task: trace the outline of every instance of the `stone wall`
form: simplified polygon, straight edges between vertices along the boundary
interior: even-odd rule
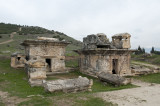
[[[52,40],[28,40],[24,41],[24,42],[25,43],[21,44],[25,46],[25,52],[28,59],[28,60],[32,59],[34,60],[43,59],[48,65],[48,71],[53,71],[51,72],[58,71],[64,71],[65,69],[65,47],[70,43],[68,43],[64,41],[55,41],[51,39]]]
[[[41,59],[37,60],[32,60],[32,59],[28,61],[27,61],[25,65],[25,70],[26,70],[28,74],[29,82],[31,85],[32,86],[41,86],[42,82],[46,77],[47,65],[46,63],[43,59],[39,60]]]
[[[127,33],[119,33],[121,34],[117,34],[113,36],[112,37],[112,42],[113,46],[114,46],[118,49],[127,49],[131,48],[130,41],[130,39],[131,35]]]
[[[107,72],[112,74],[113,72],[113,68],[116,72],[114,73],[122,75],[123,74],[129,74],[131,73],[130,66],[130,53],[126,53],[125,50],[123,53],[119,54],[115,54],[115,52],[110,52],[110,54],[104,54],[104,52],[103,52],[99,54],[94,54],[94,52],[90,52],[86,54],[82,53],[82,55],[80,52],[80,58],[79,63],[80,71],[84,73],[96,76],[96,74],[97,74],[103,71],[103,72]],[[116,66],[113,66],[113,61],[115,60],[117,61]]]
[[[11,56],[11,67],[16,68],[23,68],[25,64],[26,60],[26,56],[20,53],[13,53]]]

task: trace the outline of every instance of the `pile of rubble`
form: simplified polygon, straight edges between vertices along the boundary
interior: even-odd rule
[[[160,73],[160,68],[156,67],[149,67],[141,65],[137,65],[133,64],[131,66],[131,71],[133,75],[144,75],[156,73]]]

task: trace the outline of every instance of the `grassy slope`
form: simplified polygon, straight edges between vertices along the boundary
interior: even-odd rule
[[[22,25],[10,24],[0,23],[0,43],[11,39],[9,36],[12,32],[17,32],[17,35],[16,33],[12,39],[15,40],[14,41],[7,44],[1,44],[0,47],[0,54],[3,55],[9,55],[13,53],[14,52],[24,52],[23,47],[20,46],[20,43],[24,41],[26,39],[35,39],[39,36],[48,37],[57,37],[61,39],[65,39],[67,41],[72,43],[68,45],[66,49],[67,52],[66,53],[67,56],[76,55],[78,55],[71,50],[80,49],[82,44],[81,42],[74,39],[61,32],[56,31],[52,30],[48,30],[44,28],[35,26],[26,26]],[[21,31],[19,30],[21,27]],[[6,34],[3,34],[4,33]]]
[[[21,43],[26,39],[36,39],[38,35],[39,36],[52,37],[56,35],[50,34],[43,34],[27,35],[20,35],[16,34],[15,36],[14,34],[13,40],[15,41],[5,44],[1,44],[0,47],[0,54],[3,55],[9,55],[13,53],[14,52],[22,52],[22,53],[24,52],[23,47],[19,44]],[[67,56],[74,55],[78,55],[71,50],[80,49],[81,47],[81,42],[77,41],[76,40],[72,38],[67,36],[61,35],[62,38],[66,39],[66,41],[71,41],[72,43],[67,46],[66,51],[67,51],[66,54]],[[1,34],[2,38],[0,38],[0,42],[1,42],[5,41],[10,40],[9,35],[7,34]],[[7,53],[4,52],[7,51],[11,51]]]
[[[29,83],[28,82],[27,74],[25,73],[23,69],[14,69],[10,67],[10,60],[8,59],[2,59],[1,57],[0,64],[0,90],[10,92],[8,93],[12,96],[17,96],[21,98],[27,98],[27,96],[32,95],[41,95],[44,97],[34,97],[36,96],[31,97],[31,99],[25,102],[22,102],[21,105],[28,104],[46,105],[50,105],[52,104],[56,105],[62,102],[67,103],[68,101],[72,101],[73,105],[75,104],[80,105],[89,106],[92,104],[103,106],[107,104],[112,104],[110,103],[104,102],[102,99],[96,98],[92,96],[91,95],[95,92],[109,91],[135,87],[136,86],[131,85],[116,87],[109,85],[106,86],[101,83],[96,79],[87,76],[88,77],[88,78],[92,78],[94,80],[94,84],[92,88],[93,92],[84,92],[73,94],[74,93],[68,94],[66,94],[59,92],[51,94],[50,93],[46,93],[42,87],[30,87]],[[74,76],[78,77],[79,75],[84,76],[86,76],[86,75],[81,74],[78,72],[72,72],[74,73],[69,73],[72,74]],[[66,75],[62,75],[64,76],[68,76],[67,73]],[[64,99],[63,100],[65,101],[58,101],[60,100]],[[37,101],[39,102],[34,102]],[[83,99],[84,98],[86,99]]]
[[[141,80],[145,82],[155,83],[160,84],[160,73],[156,73],[156,74],[142,75],[142,76],[133,77],[139,80]]]
[[[145,63],[149,64],[160,65],[160,55],[152,54],[152,56],[148,56],[146,57],[145,55],[145,57],[142,55],[132,55],[132,60],[133,58],[132,62],[137,61],[135,62]],[[157,74],[153,74],[138,76],[133,78],[147,82],[160,84],[160,73],[155,73]],[[149,68],[151,67],[147,66],[145,66]]]
[[[152,56],[148,56],[138,55],[132,55],[132,58],[133,60],[145,63],[155,64],[156,65],[160,65],[160,55],[152,54]]]

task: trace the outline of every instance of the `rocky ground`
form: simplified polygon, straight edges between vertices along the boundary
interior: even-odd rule
[[[24,101],[27,101],[28,99],[29,98],[23,99],[25,98],[21,98],[14,96],[9,96],[8,92],[6,92],[0,91],[0,98],[2,103],[6,104],[4,105],[7,106],[15,106],[20,103]],[[1,102],[0,104],[0,106],[1,106]]]
[[[147,83],[139,81],[140,80],[133,80],[133,84],[139,86],[141,87],[139,87],[130,89],[126,89],[115,91],[108,92],[96,93],[96,96],[99,97],[103,98],[104,100],[109,101],[115,104],[118,104],[118,106],[159,106],[160,104],[160,84]]]

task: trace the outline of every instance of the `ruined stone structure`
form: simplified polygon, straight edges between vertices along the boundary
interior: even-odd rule
[[[15,53],[11,55],[11,67],[16,68],[23,68],[25,64],[26,61],[25,56],[24,54],[20,53]]]
[[[31,85],[40,85],[42,84],[42,80],[46,78],[46,73],[47,71],[52,72],[64,72],[65,70],[65,47],[70,43],[63,41],[59,41],[58,39],[52,38],[38,37],[38,39],[36,40],[25,40],[22,44],[25,48],[25,57],[27,61],[25,64],[25,69],[27,72],[29,77],[29,81]]]
[[[112,42],[109,42],[109,40],[106,35],[105,35],[101,33],[100,34],[94,35],[95,34],[86,36],[88,37],[83,38],[83,48],[80,50],[75,51],[78,53],[79,53],[80,57],[79,62],[80,71],[83,73],[93,76],[97,76],[99,73],[103,72],[107,72],[107,73],[120,75],[131,74],[130,63],[130,57],[131,59],[130,53],[134,50],[129,50],[131,46],[130,45],[130,39],[131,35],[127,33],[123,33],[114,35],[112,38]]]

